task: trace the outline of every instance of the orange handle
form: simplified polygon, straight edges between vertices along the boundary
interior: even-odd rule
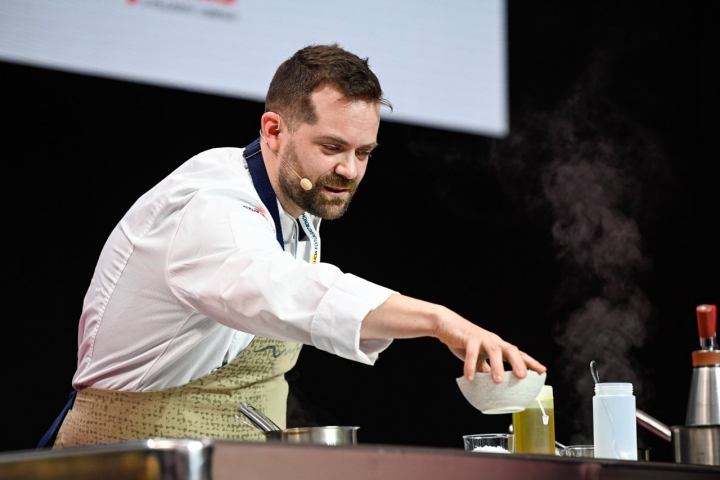
[[[705,304],[697,306],[696,310],[699,334],[701,338],[707,338],[715,336],[716,330],[717,307],[715,305]]]

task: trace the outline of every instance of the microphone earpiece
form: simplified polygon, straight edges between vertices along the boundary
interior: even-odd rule
[[[301,177],[292,167],[280,154],[279,152],[271,149],[275,153],[278,155],[278,156],[300,179],[300,184],[303,189],[307,191],[311,190],[313,187],[313,183],[307,178]],[[269,144],[265,138],[261,129],[260,131],[260,135],[263,140],[269,146]],[[278,132],[280,131],[278,128]]]
[[[311,190],[313,187],[313,183],[307,178],[301,178],[301,180],[300,184],[303,189],[307,191]]]

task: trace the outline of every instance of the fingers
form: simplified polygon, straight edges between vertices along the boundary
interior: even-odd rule
[[[491,372],[490,365],[484,360],[482,360],[479,364],[478,371],[484,373],[489,373]]]
[[[521,379],[527,377],[527,369],[535,371],[538,373],[543,373],[547,371],[546,367],[529,355],[521,351],[515,346],[506,342],[502,349],[504,359],[511,365],[512,371],[516,377]]]
[[[503,352],[499,345],[493,343],[488,345],[483,345],[485,351],[488,356],[490,367],[490,371],[492,378],[495,383],[502,383],[504,379],[504,375]]]
[[[464,374],[468,381],[472,381],[474,377],[477,367],[480,350],[479,344],[470,344],[465,350]]]
[[[496,338],[485,338],[481,344],[471,344],[465,349],[454,351],[455,354],[465,361],[464,368],[464,375],[471,382],[475,371],[491,374],[495,383],[502,383],[504,379],[504,362],[510,363],[513,374],[518,378],[526,378],[528,369],[541,373],[547,371],[546,367],[529,355],[519,350],[516,346],[502,340],[498,337]]]
[[[526,378],[528,369],[541,373],[547,371],[546,367],[530,356],[521,351],[514,345],[505,341],[497,335],[469,322],[455,313],[443,308],[438,325],[433,330],[435,336],[449,347],[454,354],[464,361],[464,376],[468,381],[472,381],[477,371],[491,374],[495,383],[502,383],[504,379],[505,362],[510,364],[513,374],[518,378]]]
[[[547,368],[539,362],[532,357],[527,354],[523,352],[520,352],[521,357],[522,357],[525,364],[530,369],[539,373],[543,373],[547,371]]]
[[[525,359],[522,354],[517,347],[511,344],[507,344],[504,349],[504,355],[508,363],[511,365],[513,373],[517,378],[525,378],[527,374],[527,365]]]

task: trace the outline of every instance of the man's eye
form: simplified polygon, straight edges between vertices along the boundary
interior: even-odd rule
[[[339,151],[339,149],[337,146],[333,145],[325,144],[327,145],[323,145],[323,148],[329,151],[334,152]]]
[[[362,158],[370,158],[372,154],[372,151],[358,151],[358,156]]]

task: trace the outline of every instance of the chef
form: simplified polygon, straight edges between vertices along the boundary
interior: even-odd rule
[[[295,365],[302,345],[309,345],[350,360],[372,365],[395,338],[436,337],[464,362],[464,375],[471,380],[476,371],[489,372],[500,383],[506,361],[519,379],[530,369],[544,373],[545,367],[518,348],[445,307],[400,294],[321,261],[320,222],[343,216],[364,175],[377,141],[381,107],[391,107],[367,61],[336,45],[313,45],[301,49],[279,66],[270,84],[257,138],[243,148],[214,148],[189,159],[135,202],[111,233],[101,253],[85,298],[79,324],[78,362],[68,404],[39,445],[63,447],[158,437],[263,440],[263,434],[234,418],[240,402],[249,402],[285,428],[288,387],[283,375]]]

